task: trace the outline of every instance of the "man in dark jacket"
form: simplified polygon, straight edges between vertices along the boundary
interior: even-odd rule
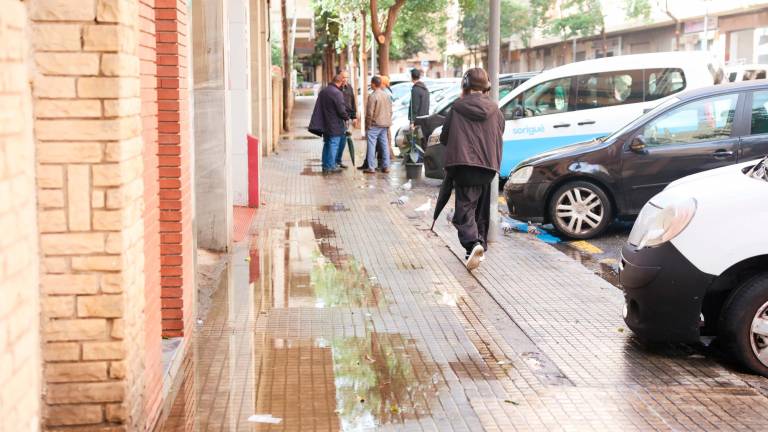
[[[446,117],[440,137],[440,142],[446,146],[445,153],[446,176],[453,179],[455,194],[455,211],[452,221],[458,232],[459,239],[466,252],[466,266],[470,271],[476,269],[484,258],[484,252],[488,249],[487,238],[490,221],[491,182],[499,171],[502,151],[502,139],[505,122],[496,102],[490,99],[487,93],[490,89],[488,77],[485,71],[479,67],[467,71],[462,80],[462,97],[455,102],[452,109]]]
[[[314,108],[309,127],[309,131],[323,137],[322,168],[324,174],[340,172],[341,168],[337,167],[336,160],[339,146],[344,144],[345,132],[345,121],[349,119],[349,115],[341,89],[344,77],[338,73],[334,78],[332,83],[320,92]]]
[[[421,116],[429,114],[430,97],[429,92],[425,84],[421,80],[421,71],[415,68],[411,70],[411,76],[413,84],[411,91],[411,97],[410,101],[408,118],[412,125],[415,119],[415,118]]]
[[[356,121],[357,117],[357,110],[356,99],[354,90],[348,81],[347,73],[343,71],[340,74],[343,80],[342,92],[344,96],[344,101],[348,112],[349,120]],[[349,148],[351,153],[353,146],[349,144],[352,139],[348,120],[345,124],[345,138],[339,146],[336,156],[336,165],[341,168],[345,169],[348,167],[342,163],[342,160],[345,147]]]

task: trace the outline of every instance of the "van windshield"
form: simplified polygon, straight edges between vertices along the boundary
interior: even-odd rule
[[[659,112],[664,110],[668,107],[680,101],[677,97],[671,97],[660,104],[646,113],[637,118],[615,132],[606,138],[606,140],[612,139],[620,136],[642,124],[645,123],[648,118],[653,117]]]

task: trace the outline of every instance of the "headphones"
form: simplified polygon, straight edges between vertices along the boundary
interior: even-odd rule
[[[462,78],[461,85],[462,89],[469,89],[470,87],[470,78],[469,73],[471,69],[468,69],[464,74]]]

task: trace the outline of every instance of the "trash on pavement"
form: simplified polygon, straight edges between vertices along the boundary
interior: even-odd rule
[[[392,204],[403,205],[407,203],[409,199],[409,197],[405,195],[404,195],[389,203]]]
[[[274,417],[270,414],[255,414],[250,416],[247,420],[248,422],[257,423],[280,424],[282,420],[281,418]]]
[[[412,189],[412,180],[409,179],[408,181],[400,186],[399,189],[407,191]]]
[[[425,213],[429,211],[431,209],[432,203],[431,199],[428,199],[427,202],[418,207],[414,209],[414,211],[419,212]]]

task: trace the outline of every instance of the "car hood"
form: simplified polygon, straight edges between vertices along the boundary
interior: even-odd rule
[[[535,165],[559,159],[577,156],[592,152],[609,146],[610,142],[594,139],[593,140],[581,142],[562,147],[538,154],[527,159],[521,162],[518,167],[529,165]]]
[[[692,183],[703,182],[707,182],[708,181],[717,183],[723,178],[727,178],[739,175],[744,177],[744,169],[759,163],[759,160],[754,160],[752,161],[723,167],[705,171],[687,176],[672,182],[664,190],[670,190],[686,186]]]

